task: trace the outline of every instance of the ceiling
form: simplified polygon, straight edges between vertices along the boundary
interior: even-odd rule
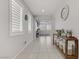
[[[64,2],[64,0],[24,0],[27,5],[34,16],[35,15],[52,15],[57,11],[60,6],[62,6],[62,5]]]

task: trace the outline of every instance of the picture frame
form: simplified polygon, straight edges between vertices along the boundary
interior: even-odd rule
[[[29,20],[28,19],[28,15],[25,15],[25,21]]]

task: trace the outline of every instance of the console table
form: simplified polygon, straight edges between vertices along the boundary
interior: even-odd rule
[[[77,38],[73,36],[67,37],[61,38],[63,37],[57,37],[57,34],[53,34],[53,45],[54,45],[60,50],[58,51],[62,51],[61,52],[65,57],[65,59],[78,59],[78,39]]]

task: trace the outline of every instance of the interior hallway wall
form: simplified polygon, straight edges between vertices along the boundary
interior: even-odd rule
[[[60,18],[60,13],[62,12],[60,12],[62,8],[60,8],[56,15],[56,27],[54,28],[59,29],[63,28],[66,29],[72,29],[72,30],[74,34],[75,35],[79,37],[79,25],[78,27],[79,23],[78,24],[79,20],[79,6],[78,8],[79,2],[78,4],[79,0],[72,1],[70,0],[69,1],[67,0],[65,4],[69,5],[70,11],[69,12],[69,16],[67,20],[65,22],[64,20]]]
[[[56,23],[55,29],[62,29],[62,28],[66,30],[67,29],[72,30],[74,35],[79,39],[79,0],[66,0],[64,4],[68,4],[70,9],[69,14],[69,16],[67,20],[66,21],[62,21],[64,20],[60,18],[60,12],[62,8],[60,8],[56,15],[56,21],[55,25]]]
[[[21,49],[25,47],[23,46],[25,46],[27,45],[23,42],[27,41],[27,44],[31,41],[33,40],[33,30],[30,32],[28,32],[28,21],[25,21],[24,18],[23,19],[23,30],[24,30],[22,34],[11,36],[10,34],[10,30],[9,32],[10,28],[10,25],[9,20],[10,22],[9,15],[9,0],[0,0],[0,59],[11,59],[20,52]],[[33,28],[33,18],[31,14],[28,10],[23,0],[15,0],[18,1],[23,4],[24,8],[23,13],[23,17],[24,17],[25,14],[29,14],[31,17],[32,23],[31,21],[32,25],[32,30]]]

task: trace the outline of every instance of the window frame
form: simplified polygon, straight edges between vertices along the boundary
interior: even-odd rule
[[[10,36],[13,36],[20,35],[24,34],[23,23],[23,16],[24,11],[23,10],[24,10],[24,6],[22,5],[23,4],[18,1],[14,0],[22,9],[22,15],[21,13],[22,17],[21,15],[22,20],[21,18],[20,21],[21,19],[20,23],[21,22],[22,31],[14,32],[12,32],[12,18],[11,20],[12,16],[12,10],[10,9],[12,9],[11,5],[12,1],[11,3],[12,0],[9,0],[9,7],[8,5],[9,9],[9,13],[8,11],[9,15],[9,32]]]

